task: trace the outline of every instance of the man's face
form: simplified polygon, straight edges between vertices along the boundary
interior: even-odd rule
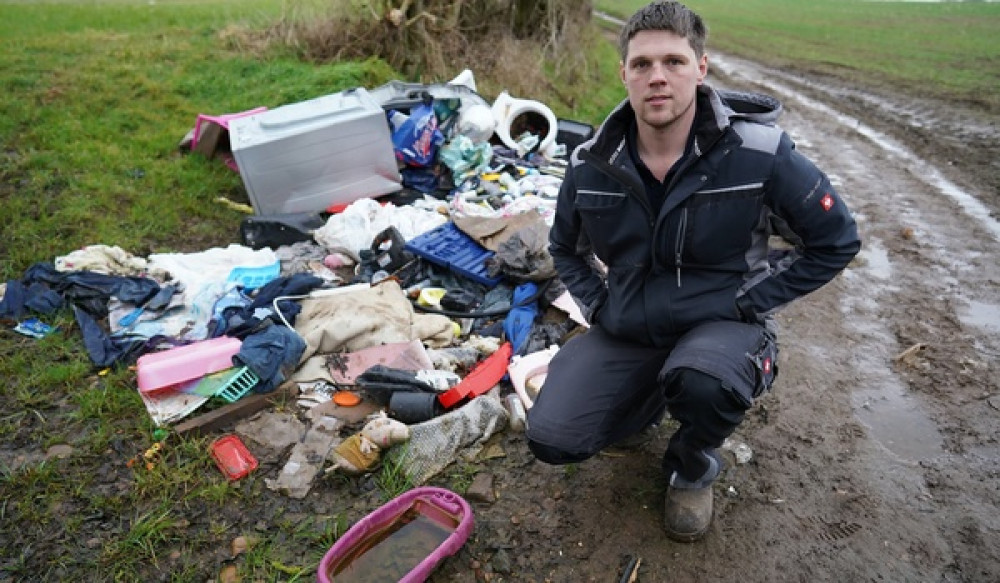
[[[707,72],[707,55],[698,58],[687,40],[669,31],[647,30],[636,34],[629,42],[627,60],[620,65],[621,77],[626,86],[630,103],[635,111],[639,122],[657,129],[666,129],[674,122],[688,113],[693,114],[697,86],[701,84]]]

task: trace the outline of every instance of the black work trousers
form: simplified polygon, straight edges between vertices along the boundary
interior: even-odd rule
[[[736,322],[715,322],[696,327],[667,347],[649,347],[619,340],[596,326],[565,344],[549,364],[546,380],[527,417],[529,447],[539,460],[554,464],[581,462],[600,450],[659,421],[667,411],[680,425],[670,440],[662,462],[668,478],[674,470],[685,480],[696,481],[709,469],[705,452],[718,447],[738,427],[755,398],[770,388],[776,373],[777,346],[773,335],[761,326]]]

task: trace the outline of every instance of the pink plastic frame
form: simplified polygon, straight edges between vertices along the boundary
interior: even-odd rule
[[[201,114],[197,116],[191,143],[192,150],[196,147],[201,131],[201,123],[206,122],[215,123],[228,131],[230,120],[266,111],[268,109],[265,105],[253,109],[241,112],[215,115]],[[230,156],[225,158],[225,162],[234,172],[239,170],[233,158]]]

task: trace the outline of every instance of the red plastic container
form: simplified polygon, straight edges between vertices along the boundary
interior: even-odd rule
[[[258,462],[237,435],[226,435],[215,440],[210,447],[210,453],[222,473],[231,481],[237,480],[246,476],[258,466]]]

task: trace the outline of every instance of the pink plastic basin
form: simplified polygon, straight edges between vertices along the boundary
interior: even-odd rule
[[[366,553],[376,553],[380,544],[384,544],[393,533],[402,533],[399,525],[414,517],[444,531],[451,531],[448,536],[423,556],[406,574],[399,576],[398,581],[405,583],[417,583],[425,580],[442,560],[454,554],[463,546],[473,529],[473,517],[471,507],[463,498],[451,491],[435,487],[420,487],[408,491],[375,510],[353,525],[325,554],[318,568],[317,579],[318,583],[336,583],[340,581],[373,580],[379,576],[374,572],[384,565],[376,565],[372,572],[351,574],[345,571],[352,564],[363,564]],[[392,555],[390,561],[400,558]]]

